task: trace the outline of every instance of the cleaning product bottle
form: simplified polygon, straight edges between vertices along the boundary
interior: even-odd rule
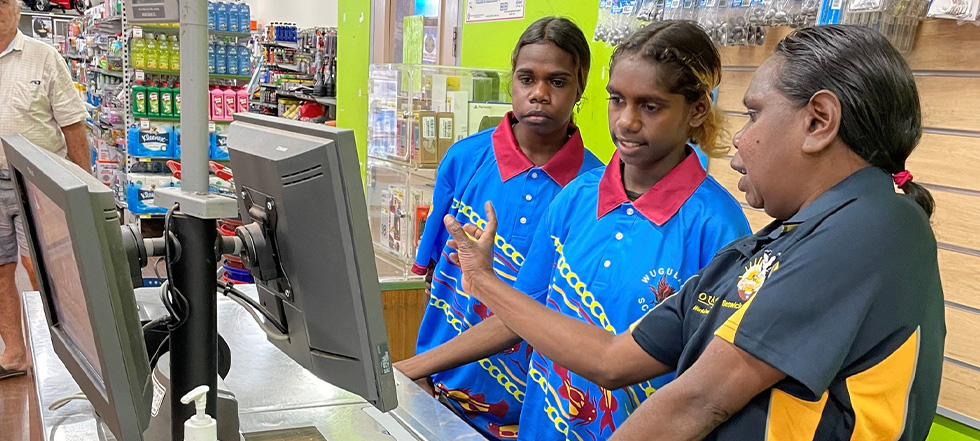
[[[158,69],[158,60],[157,43],[154,34],[147,33],[144,37],[146,46],[145,69]]]
[[[156,83],[150,82],[147,88],[147,103],[148,101],[147,110],[147,116],[152,117],[160,115],[160,90]]]
[[[243,45],[239,45],[237,49],[238,55],[237,54],[238,69],[239,75],[247,76],[251,76],[251,60],[250,62],[251,55],[249,50],[247,46]]]
[[[208,49],[208,73],[215,73],[216,69],[216,59],[215,48],[216,44],[213,40],[209,42]]]
[[[170,44],[166,34],[160,33],[157,39],[157,68],[161,70],[170,70]]]
[[[217,425],[216,420],[206,413],[207,395],[209,388],[206,384],[195,388],[181,398],[181,403],[186,404],[190,404],[193,400],[196,410],[196,414],[187,420],[184,424],[184,441],[217,441]]]
[[[239,32],[245,33],[249,33],[251,29],[250,9],[247,3],[243,2],[239,6]]]
[[[224,96],[222,91],[215,86],[212,86],[209,93],[210,99],[210,119],[214,121],[221,121],[225,120],[224,109]]]
[[[180,83],[175,83],[172,89],[174,99],[173,100],[173,114],[176,118],[180,116],[181,103],[180,90]]]
[[[160,112],[161,116],[173,116],[173,89],[168,86],[167,83],[162,83],[160,86]]]
[[[229,42],[226,46],[226,67],[228,75],[239,75],[238,46],[234,44]]]
[[[225,120],[229,121],[233,120],[233,114],[237,112],[237,96],[236,91],[231,88],[226,88],[228,89],[223,90],[225,106]]]
[[[226,44],[222,41],[217,41],[215,48],[215,73],[218,74],[223,75],[227,74],[227,48]]]
[[[228,16],[227,3],[218,1],[215,5],[217,30],[222,31],[228,31]]]
[[[135,117],[145,117],[147,114],[147,87],[141,82],[137,82],[135,86],[132,89],[132,93],[133,113]]]
[[[146,69],[146,42],[142,36],[138,37],[133,37],[131,44],[131,62],[134,68],[139,69]]]
[[[213,1],[208,1],[207,5],[208,17],[208,30],[216,30],[216,15],[215,6]]]
[[[236,91],[237,103],[237,112],[249,112],[249,105],[250,95],[245,88],[240,88]]]
[[[236,2],[229,2],[227,5],[228,23],[227,30],[231,32],[239,32],[240,17],[239,16],[239,4]]]
[[[171,70],[179,72],[180,68],[180,47],[178,38],[176,34],[169,37],[170,45],[170,68]]]

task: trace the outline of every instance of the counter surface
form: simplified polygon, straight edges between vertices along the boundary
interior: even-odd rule
[[[399,407],[391,412],[381,413],[361,398],[318,379],[285,355],[271,344],[249,314],[239,304],[218,295],[218,332],[227,341],[232,353],[231,370],[224,380],[238,401],[241,432],[246,433],[269,430],[315,426],[327,439],[360,440],[484,440],[482,436],[411,381],[396,371],[396,379]],[[46,441],[60,441],[113,440],[112,436],[97,419],[90,404],[83,400],[76,400],[55,411],[48,410],[49,405],[60,398],[79,393],[79,388],[53,350],[42,302],[37,292],[25,292],[23,296],[24,318],[28,325],[28,338],[32,353],[40,414]],[[156,317],[163,311],[157,293],[159,288],[137,289],[136,297],[140,306],[141,318]],[[240,290],[255,297],[254,285],[239,285]]]

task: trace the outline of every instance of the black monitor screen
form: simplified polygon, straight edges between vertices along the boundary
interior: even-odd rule
[[[88,307],[85,297],[64,211],[29,181],[23,180],[24,185],[28,198],[31,221],[36,226],[38,239],[40,246],[38,250],[49,280],[48,287],[51,302],[55,307],[57,327],[62,330],[80,351],[92,368],[91,372],[103,383],[103,373],[88,312]]]

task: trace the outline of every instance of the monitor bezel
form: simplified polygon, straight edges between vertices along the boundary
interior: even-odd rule
[[[3,137],[3,147],[21,210],[21,216],[49,328],[53,349],[95,409],[100,418],[119,439],[142,439],[143,432],[149,424],[152,389],[148,384],[150,369],[125,252],[122,243],[118,213],[112,191],[94,177],[76,165],[36,146],[20,136]],[[94,366],[85,359],[84,355],[60,327],[51,297],[51,282],[38,252],[40,244],[35,225],[30,222],[31,207],[27,200],[25,181],[29,182],[53,202],[63,209],[87,305],[96,347],[102,366],[102,383],[93,377]],[[102,258],[96,259],[86,251],[99,250]]]

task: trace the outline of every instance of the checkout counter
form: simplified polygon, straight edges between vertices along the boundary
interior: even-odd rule
[[[218,332],[228,343],[232,356],[231,369],[224,381],[238,400],[241,441],[338,440],[353,441],[396,440],[484,440],[480,434],[410,380],[396,371],[398,408],[383,414],[361,398],[318,379],[272,345],[246,310],[228,298],[218,295]],[[47,409],[54,401],[79,393],[79,388],[53,350],[42,301],[37,292],[24,292],[23,303],[28,341],[33,358],[37,398],[45,441],[64,441],[114,440],[113,436],[98,422],[91,406],[84,400],[73,401],[56,410]],[[140,288],[135,291],[141,319],[149,319],[166,313],[158,297],[159,288]],[[240,290],[255,299],[256,293],[254,285],[239,285]],[[322,438],[307,436],[318,431]],[[281,432],[272,437],[271,431]]]

